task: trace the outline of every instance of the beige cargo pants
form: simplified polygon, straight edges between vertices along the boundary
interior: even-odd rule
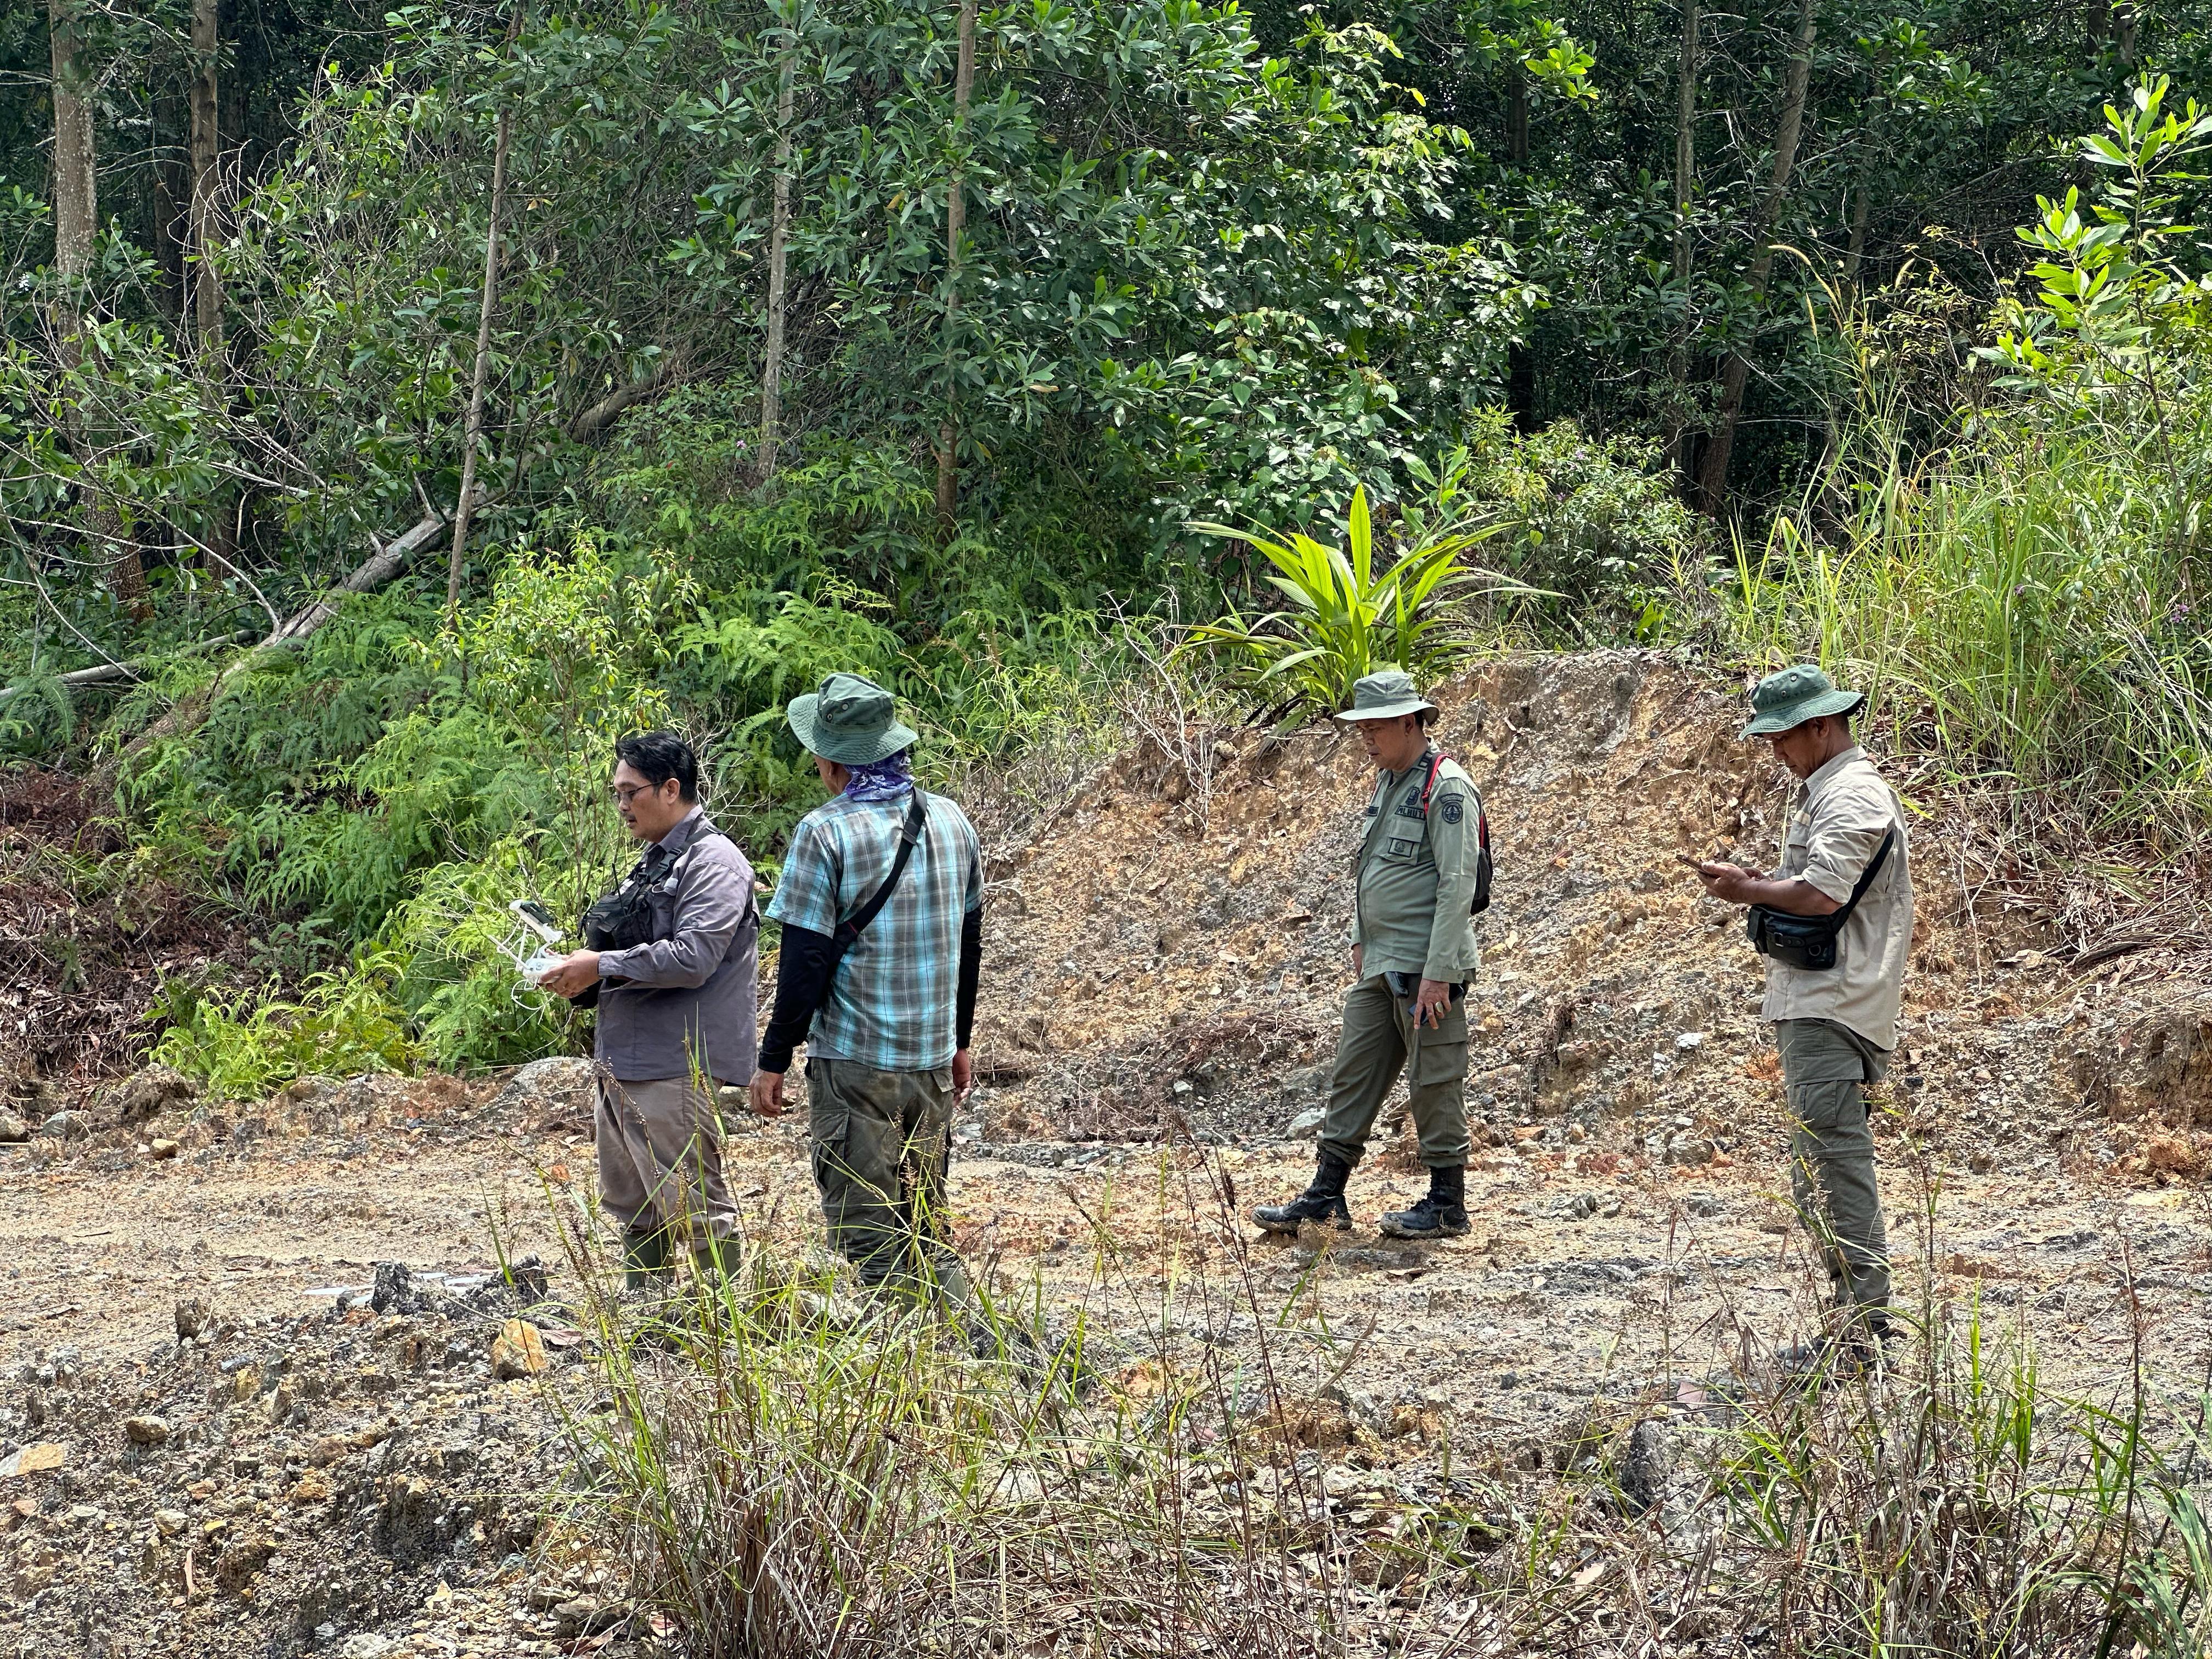
[[[955,1311],[966,1309],[973,1299],[965,1271],[950,1244],[946,1207],[951,1121],[955,1103],[951,1070],[883,1071],[848,1060],[810,1059],[806,1069],[812,1166],[831,1243],[853,1265],[868,1287],[915,1294]]]
[[[1886,1075],[1890,1055],[1832,1019],[1795,1018],[1778,1021],[1775,1027],[1791,1126],[1790,1167],[1793,1196],[1801,1221],[1819,1241],[1837,1307],[1873,1314],[1888,1307],[1891,1291],[1885,1224],[1879,1197],[1866,1090]]]
[[[599,1199],[603,1210],[629,1234],[665,1230],[672,1243],[730,1240],[738,1231],[737,1214],[727,1194],[721,1165],[721,1139],[713,1083],[683,1078],[622,1081],[600,1069],[594,1122]]]

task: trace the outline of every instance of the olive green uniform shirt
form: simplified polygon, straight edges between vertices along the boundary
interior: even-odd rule
[[[1473,981],[1480,959],[1471,911],[1477,871],[1481,801],[1471,778],[1455,761],[1443,759],[1425,813],[1419,797],[1428,773],[1428,754],[1402,773],[1381,772],[1363,823],[1363,838],[1357,862],[1352,942],[1363,948],[1363,976],[1397,971],[1455,984]]]
[[[1887,831],[1896,836],[1889,855],[1838,938],[1838,963],[1826,970],[1805,970],[1765,957],[1765,988],[1760,1017],[1768,1021],[1808,1018],[1834,1020],[1885,1052],[1897,1048],[1902,992],[1915,917],[1904,813],[1897,797],[1863,750],[1855,746],[1826,763],[1799,786],[1792,803],[1776,879],[1802,878],[1839,905],[1845,902]]]

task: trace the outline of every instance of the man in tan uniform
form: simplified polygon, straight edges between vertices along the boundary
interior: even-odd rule
[[[1771,877],[1717,860],[1697,866],[1710,895],[1751,907],[1755,940],[1766,957],[1762,1018],[1773,1022],[1792,1125],[1790,1171],[1799,1216],[1823,1245],[1846,1355],[1863,1360],[1889,1332],[1890,1278],[1865,1090],[1885,1075],[1898,1042],[1901,996],[1914,916],[1905,826],[1899,799],[1850,734],[1850,720],[1864,697],[1835,687],[1819,667],[1799,665],[1766,678],[1753,692],[1753,717],[1742,735],[1770,738],[1778,758],[1800,781],[1789,814],[1781,863]],[[1833,930],[1832,965],[1802,944],[1808,926],[1814,936]]]

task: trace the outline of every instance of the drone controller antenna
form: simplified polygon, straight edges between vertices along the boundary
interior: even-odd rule
[[[510,933],[503,947],[527,988],[535,989],[539,978],[559,965],[563,957],[559,947],[563,934],[549,911],[535,899],[514,900],[507,907],[517,925]]]

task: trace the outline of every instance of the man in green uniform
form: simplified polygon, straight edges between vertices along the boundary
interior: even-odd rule
[[[1768,939],[1762,1018],[1773,1023],[1791,1126],[1790,1173],[1800,1218],[1821,1243],[1846,1358],[1869,1360],[1889,1332],[1890,1274],[1865,1091],[1885,1075],[1897,1044],[1904,978],[1915,915],[1905,821],[1899,799],[1851,734],[1850,721],[1864,697],[1835,687],[1820,667],[1799,665],[1764,678],[1752,693],[1753,717],[1741,735],[1771,740],[1776,757],[1797,780],[1778,866],[1771,876],[1717,860],[1696,866],[1711,896],[1834,929],[1834,959],[1823,968],[1792,962]],[[1803,1364],[1818,1359],[1826,1343],[1786,1356]]]
[[[1347,1230],[1352,1223],[1344,1191],[1384,1098],[1401,1073],[1406,1075],[1422,1162],[1430,1170],[1431,1190],[1410,1209],[1384,1215],[1380,1230],[1388,1236],[1418,1239],[1467,1234],[1464,1180],[1469,1146],[1464,1098],[1469,1052],[1464,996],[1479,962],[1473,915],[1481,843],[1482,803],[1468,773],[1434,748],[1428,732],[1437,714],[1405,672],[1386,670],[1358,681],[1352,707],[1336,717],[1354,726],[1378,771],[1354,868],[1353,968],[1313,1182],[1299,1198],[1255,1210],[1254,1219],[1269,1231],[1293,1232],[1308,1221]]]

